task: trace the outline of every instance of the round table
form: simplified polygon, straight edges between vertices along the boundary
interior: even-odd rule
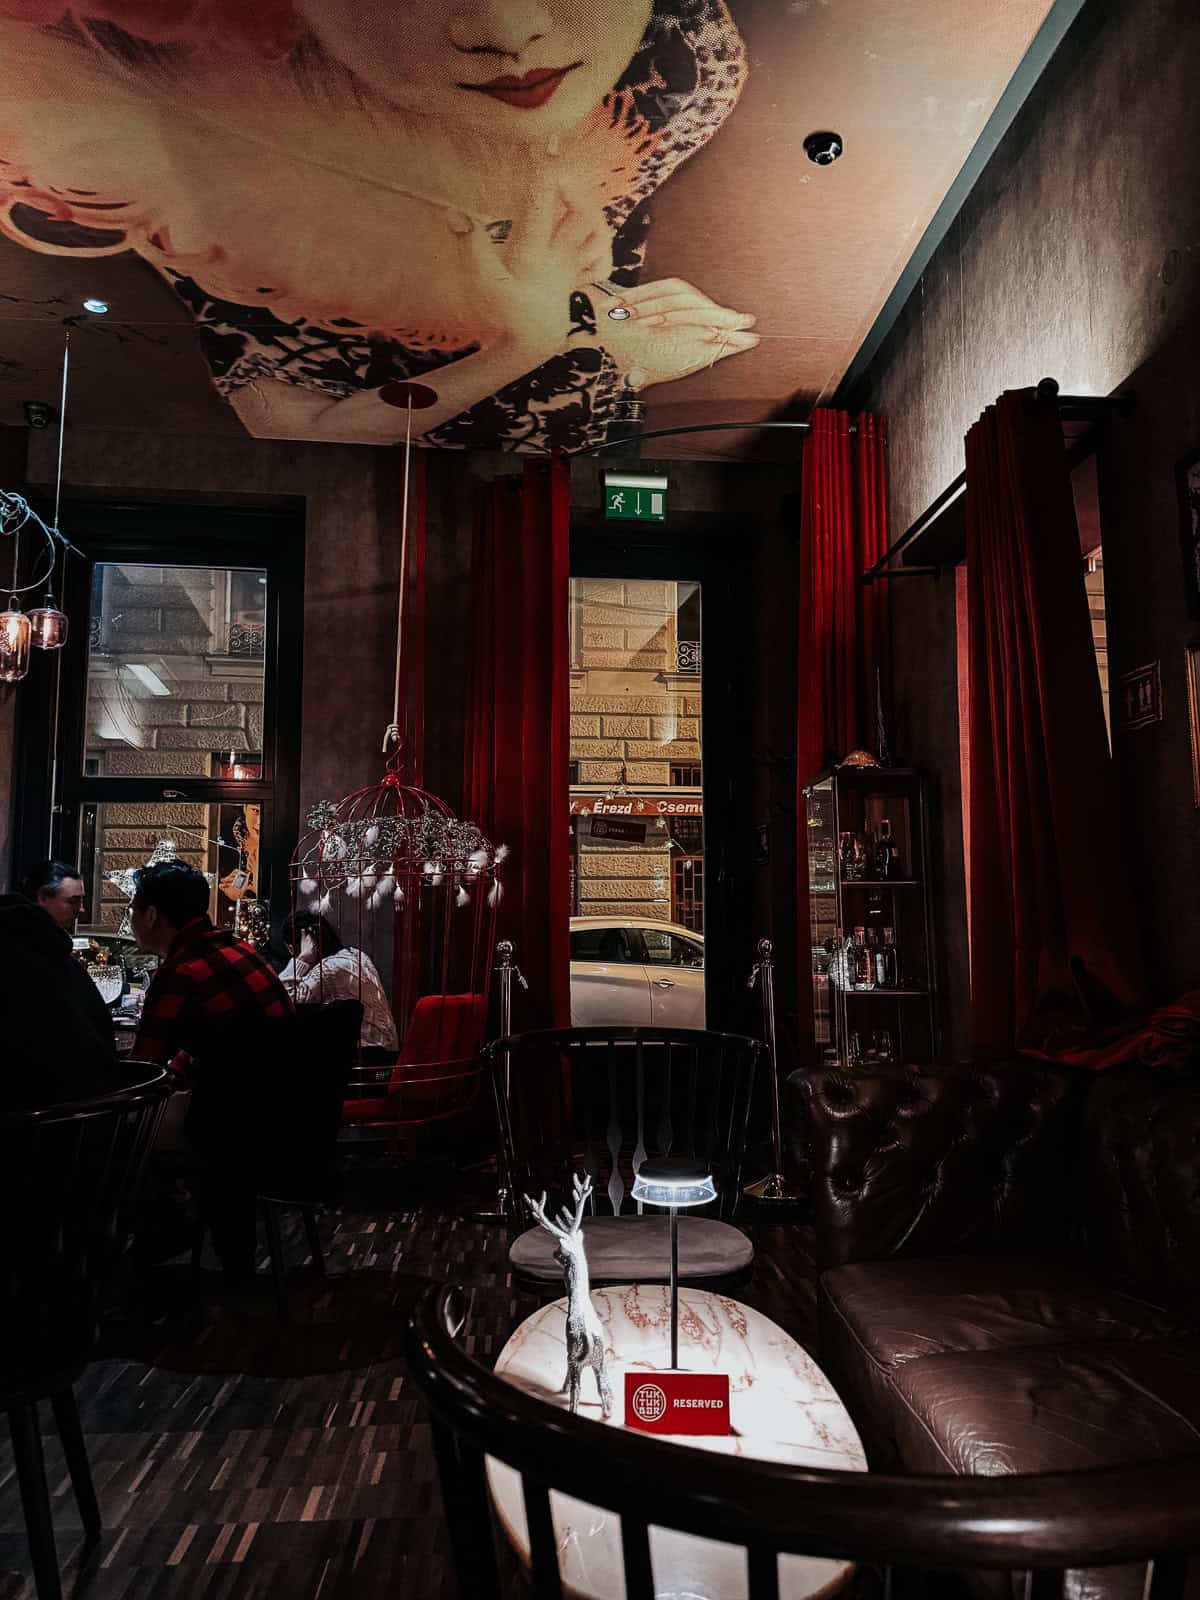
[[[672,1442],[730,1455],[839,1470],[867,1471],[865,1455],[854,1425],[828,1380],[805,1350],[766,1317],[728,1296],[682,1288],[679,1309],[679,1357],[683,1370],[729,1375],[732,1433],[727,1436],[671,1436]],[[646,1284],[593,1290],[591,1299],[605,1331],[609,1375],[617,1401],[608,1425],[623,1426],[625,1371],[668,1371],[670,1355],[669,1291],[665,1285]],[[619,1517],[552,1490],[550,1498],[564,1592],[591,1600],[621,1600],[624,1594]],[[743,1600],[748,1592],[745,1551],[740,1547],[651,1527],[650,1545],[657,1600]],[[565,1298],[539,1308],[515,1330],[496,1361],[495,1372],[535,1397],[566,1408],[566,1396],[558,1392],[566,1371]],[[830,1595],[842,1586],[854,1571],[853,1563],[784,1554],[779,1560],[780,1600]],[[521,1559],[528,1563],[529,1545],[520,1475],[489,1456],[486,1470],[499,1521]],[[602,1421],[593,1374],[585,1371],[579,1415]]]

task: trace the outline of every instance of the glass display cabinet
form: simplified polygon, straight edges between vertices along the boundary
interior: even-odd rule
[[[822,1057],[848,1068],[892,1062],[925,1065],[939,1059],[936,968],[930,898],[928,780],[913,770],[844,766],[818,776],[805,787],[812,964],[814,1035]]]

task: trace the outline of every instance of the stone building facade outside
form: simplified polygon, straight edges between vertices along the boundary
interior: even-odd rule
[[[105,564],[97,569],[89,666],[86,755],[89,772],[106,777],[205,778],[240,760],[252,761],[262,749],[264,674],[257,573],[234,574],[222,569]],[[111,871],[142,866],[161,838],[174,839],[178,857],[219,878],[237,859],[209,842],[218,836],[218,808],[200,801],[107,801],[97,808],[92,835],[81,840],[81,856],[91,862],[87,927],[111,933],[122,921],[128,897],[105,876]],[[133,665],[152,675],[149,681],[130,670]]]
[[[571,736],[574,882],[573,907],[576,915],[631,916],[671,921],[673,864],[700,839],[702,808],[702,715],[698,629],[681,622],[687,586],[659,580],[587,579],[572,580],[571,641]],[[645,817],[645,841],[599,837],[595,832],[597,800],[606,813],[618,817],[626,799]],[[686,814],[692,832],[688,843],[680,845],[675,815]]]

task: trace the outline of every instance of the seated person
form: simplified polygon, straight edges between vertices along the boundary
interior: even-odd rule
[[[20,890],[23,897],[37,905],[69,936],[73,934],[76,923],[86,910],[84,886],[77,867],[52,860],[37,863],[26,872],[20,884]]]
[[[130,912],[134,937],[142,950],[158,955],[162,961],[148,988],[133,1054],[136,1059],[172,1064],[179,1053],[195,1054],[215,1027],[232,1029],[261,1019],[287,1016],[293,1011],[291,1001],[270,964],[249,945],[212,923],[208,914],[210,890],[205,876],[182,861],[166,861],[140,869]]]
[[[117,1065],[110,1011],[93,982],[72,951],[71,929],[83,910],[84,890],[76,867],[47,861],[30,870],[22,881],[23,894],[0,896],[0,967],[9,1004],[6,1008],[6,1072],[0,1085],[0,1095],[9,1107],[58,1102],[103,1092],[107,1073]]]
[[[205,875],[187,863],[169,860],[140,870],[129,916],[138,946],[162,959],[147,991],[133,1056],[183,1069],[195,1055],[198,1069],[183,1131],[186,1148],[185,1180],[203,1218],[228,1279],[236,1285],[254,1281],[256,1151],[246,1148],[245,1126],[257,1126],[258,1118],[247,1109],[258,1107],[263,1088],[262,1078],[247,1077],[247,1063],[257,1057],[269,1076],[275,1065],[262,1057],[261,1025],[292,1015],[292,1003],[271,966],[252,947],[212,923],[208,914],[210,891]],[[169,1157],[150,1178],[170,1187],[174,1170]],[[148,1228],[142,1225],[148,1251],[155,1247]]]
[[[330,922],[315,912],[298,912],[292,915],[284,935],[293,958],[279,975],[296,1004],[344,999],[361,1000],[364,1010],[360,1039],[365,1059],[393,1061],[399,1046],[396,1024],[377,969],[365,953],[346,945]]]

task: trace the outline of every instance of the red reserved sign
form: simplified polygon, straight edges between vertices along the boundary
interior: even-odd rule
[[[627,1371],[625,1375],[625,1420],[628,1427],[654,1434],[724,1435],[730,1432],[728,1375],[678,1372],[652,1373]]]

